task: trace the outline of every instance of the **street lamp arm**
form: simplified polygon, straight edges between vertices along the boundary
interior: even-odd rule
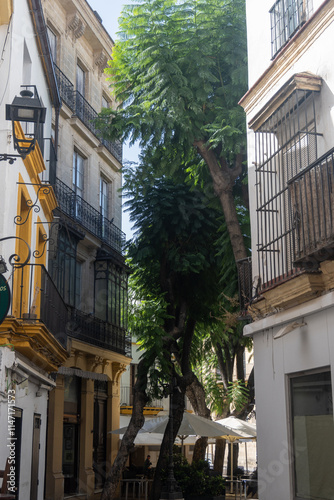
[[[14,239],[22,241],[26,246],[27,247],[28,255],[24,262],[21,262],[21,258],[17,253],[11,254],[8,260],[10,265],[13,267],[17,268],[21,268],[25,266],[29,261],[31,256],[31,250],[29,244],[23,239],[19,237],[15,236],[7,236],[9,237],[2,238],[1,237],[0,242],[5,240]]]

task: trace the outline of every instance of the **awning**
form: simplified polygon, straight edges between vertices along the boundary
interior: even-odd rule
[[[75,368],[71,368],[63,366],[59,368],[58,372],[55,372],[56,375],[59,374],[61,375],[72,376],[74,375],[81,378],[95,380],[104,381],[108,381],[109,377],[105,374],[104,374],[93,372],[86,371]]]

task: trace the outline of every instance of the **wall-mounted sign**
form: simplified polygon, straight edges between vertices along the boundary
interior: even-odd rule
[[[7,315],[10,306],[10,302],[11,298],[9,285],[8,284],[6,280],[2,274],[0,274],[0,324],[1,324]]]

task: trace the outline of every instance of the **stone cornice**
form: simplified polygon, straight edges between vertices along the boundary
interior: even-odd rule
[[[10,345],[14,350],[19,352],[25,356],[37,366],[48,372],[57,371],[58,367],[64,363],[68,356],[67,351],[58,342],[55,338],[48,330],[43,323],[36,321],[22,321],[8,315],[0,326],[0,345]]]
[[[75,339],[71,339],[71,352],[70,357],[66,362],[65,366],[78,368],[79,369],[107,375],[110,381],[114,382],[116,386],[119,384],[119,378],[131,361],[131,359],[118,353],[82,342]]]
[[[258,300],[254,301],[248,308],[248,312],[254,321],[292,308],[298,306],[319,296],[325,294],[334,289],[334,261],[325,261],[320,264],[320,268],[319,272],[309,273],[303,273],[292,278],[262,293]]]
[[[296,74],[285,83],[281,88],[265,105],[255,116],[249,123],[249,127],[255,131],[269,118],[290,95],[296,90],[315,91],[320,92],[322,84],[322,79],[316,75],[306,72],[302,73]]]

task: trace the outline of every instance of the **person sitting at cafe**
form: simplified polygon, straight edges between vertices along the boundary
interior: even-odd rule
[[[152,462],[150,460],[150,455],[147,455],[147,457],[144,463],[143,471],[145,476],[148,477],[150,477],[152,473]]]

